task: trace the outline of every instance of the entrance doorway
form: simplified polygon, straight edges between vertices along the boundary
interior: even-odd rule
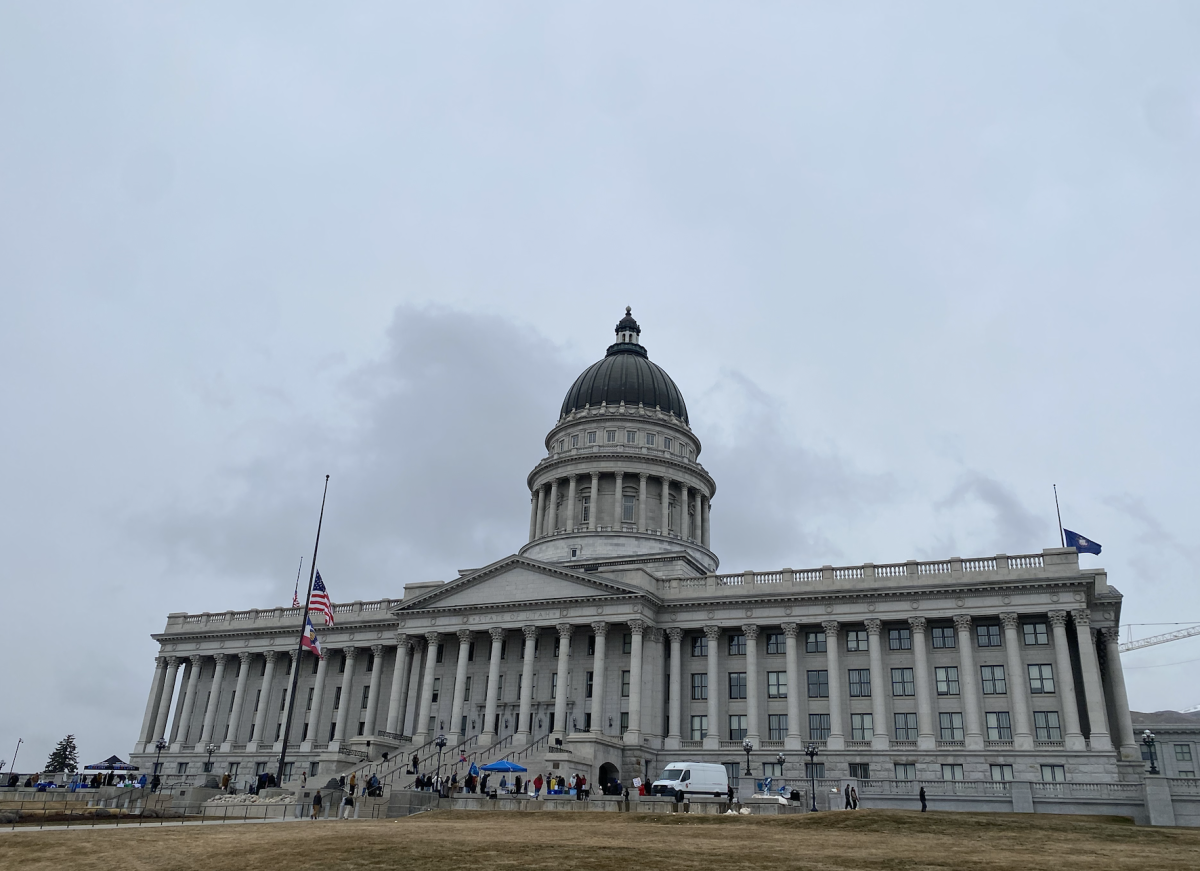
[[[603,793],[610,782],[617,781],[619,775],[619,771],[616,765],[606,762],[601,765],[598,772],[598,786]]]

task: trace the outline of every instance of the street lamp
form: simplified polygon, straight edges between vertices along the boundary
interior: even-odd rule
[[[811,807],[811,812],[817,812],[817,808],[815,798],[815,759],[819,754],[817,743],[813,742],[806,747],[805,754],[809,758],[810,781]]]
[[[220,748],[215,743],[208,743],[205,748],[208,755],[208,759],[205,770],[206,773],[211,773],[213,769],[212,764],[212,755]]]
[[[748,737],[743,740],[742,747],[746,755],[746,765],[745,776],[754,776],[750,766],[750,755],[753,749],[753,745]]]
[[[1152,775],[1157,775],[1160,773],[1156,765],[1155,735],[1148,729],[1143,732],[1142,742],[1148,749],[1150,757],[1150,769],[1148,773]]]
[[[440,777],[440,769],[442,762],[442,756],[443,750],[447,743],[447,741],[444,734],[439,734],[434,743],[438,750],[438,763],[437,776]]]

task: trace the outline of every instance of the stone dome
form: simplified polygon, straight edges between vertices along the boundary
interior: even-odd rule
[[[662,368],[649,360],[645,347],[640,344],[640,328],[627,306],[625,317],[616,326],[617,342],[608,347],[605,358],[588,367],[575,381],[567,393],[559,417],[588,406],[598,407],[603,403],[618,405],[623,401],[627,406],[636,407],[640,404],[649,409],[657,408],[673,414],[687,424],[688,420],[686,405],[676,384]]]

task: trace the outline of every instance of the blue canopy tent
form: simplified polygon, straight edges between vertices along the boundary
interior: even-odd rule
[[[527,772],[528,769],[508,760],[501,760],[482,766],[481,770],[491,772],[507,772],[511,773],[520,772]]]
[[[126,763],[114,754],[107,759],[100,763],[85,766],[83,770],[106,771],[136,771],[140,769],[136,766]]]

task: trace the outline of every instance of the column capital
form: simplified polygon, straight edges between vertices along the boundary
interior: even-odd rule
[[[921,615],[907,618],[911,629],[914,633],[925,634],[927,627],[927,619]]]
[[[173,667],[177,667],[179,662],[179,657],[171,655],[166,657],[166,660],[168,668]]]
[[[1077,627],[1090,627],[1090,623],[1091,615],[1089,610],[1085,608],[1076,609],[1071,612],[1072,617]]]
[[[348,664],[355,661],[357,654],[357,648],[353,646],[347,646],[342,648],[343,655],[345,656]]]
[[[562,641],[566,641],[570,639],[573,633],[573,625],[569,623],[556,623],[556,628],[559,637]]]
[[[373,655],[377,661],[383,654],[385,649],[385,645],[381,644],[373,644],[370,649]]]
[[[593,471],[589,474],[593,481],[595,481],[599,479],[601,473],[598,471]]]
[[[268,650],[263,652],[263,656],[267,663],[274,663],[278,658],[279,652],[275,650]]]
[[[591,628],[595,637],[604,637],[607,635],[609,624],[604,621],[596,621],[591,623]]]
[[[882,629],[882,621],[879,619],[865,619],[865,626],[870,636],[880,636]]]
[[[952,619],[957,630],[961,632],[967,632],[969,633],[973,625],[972,618],[970,615],[962,614],[954,615]]]
[[[639,480],[644,483],[648,478],[650,474],[643,472],[638,474]]]
[[[632,634],[637,635],[643,635],[648,625],[646,621],[639,619],[634,619],[627,622]]]
[[[169,658],[163,655],[159,655],[155,657],[156,668],[167,668],[167,659]]]
[[[1106,644],[1119,644],[1119,639],[1120,631],[1119,627],[1104,627],[1099,630]]]
[[[743,633],[748,641],[756,640],[759,634],[759,626],[756,624],[743,624],[741,628]]]
[[[525,625],[520,628],[526,639],[536,639],[540,633],[540,627],[533,625]]]
[[[678,627],[670,627],[665,631],[671,643],[676,644],[681,643],[683,635],[684,634],[682,629]]]
[[[201,667],[202,661],[204,657],[199,654],[194,654],[189,657],[189,660],[193,668],[197,669]]]
[[[786,637],[791,638],[797,638],[799,634],[799,624],[792,622],[783,623],[781,627],[783,630]]]
[[[826,620],[821,623],[827,637],[827,644],[830,637],[836,639],[839,633],[840,625],[837,620]]]
[[[572,484],[576,482],[578,476],[577,473],[572,473],[567,476],[568,480]]]
[[[410,636],[405,632],[399,630],[395,632],[395,639],[397,648],[405,646],[411,643]]]
[[[218,652],[213,655],[213,659],[217,665],[222,665],[226,660],[228,655],[223,652]]]
[[[253,656],[254,654],[249,651],[242,651],[238,653],[238,657],[243,667],[244,667]]]
[[[440,642],[441,633],[434,631],[429,631],[425,633],[426,643],[433,646]]]
[[[715,641],[719,639],[721,632],[721,627],[713,624],[703,626],[703,630],[707,638],[711,641]]]
[[[615,477],[619,480],[623,479],[624,471],[618,470],[614,472]]]
[[[999,615],[1002,624],[1005,629],[1010,629],[1017,630],[1020,625],[1019,615],[1014,612],[1004,612]]]
[[[460,644],[469,643],[472,639],[474,632],[469,629],[459,629],[456,634],[459,640]]]
[[[491,627],[487,630],[489,635],[494,642],[500,642],[504,640],[507,634],[508,630],[501,627]]]
[[[663,484],[668,486],[674,481],[671,477],[666,475],[662,475],[661,478]]]
[[[1053,627],[1060,628],[1065,628],[1067,621],[1067,612],[1064,610],[1048,611],[1048,617]]]

